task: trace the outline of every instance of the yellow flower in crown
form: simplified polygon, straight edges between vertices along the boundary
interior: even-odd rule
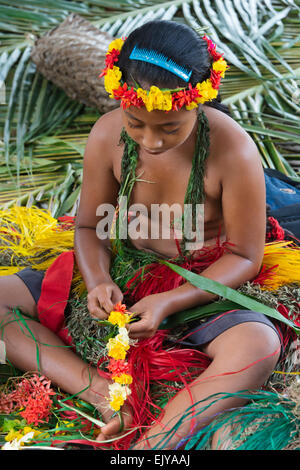
[[[141,88],[137,88],[136,93],[137,93],[137,97],[142,99],[144,103],[146,103],[148,95],[147,90],[145,90]]]
[[[114,90],[119,88],[122,75],[121,71],[120,71],[119,67],[113,67],[113,69],[108,69],[106,74],[104,78],[104,83],[106,91],[109,93],[111,98],[114,98],[113,91]]]
[[[228,66],[227,65],[226,61],[222,58],[219,59],[219,60],[213,63],[212,67],[215,72],[220,72],[221,77],[223,78],[225,74],[225,72]]]
[[[121,106],[124,110],[131,106],[135,106],[138,108],[145,106],[147,111],[158,110],[166,111],[175,110],[180,110],[184,105],[188,111],[195,108],[200,104],[216,99],[221,81],[228,66],[222,55],[216,51],[216,45],[205,35],[201,38],[207,42],[207,49],[213,60],[210,79],[192,86],[189,82],[188,86],[173,90],[161,90],[155,86],[151,86],[150,91],[144,90],[141,87],[135,88],[122,81],[122,74],[119,68],[114,64],[118,63],[120,52],[124,43],[124,39],[114,39],[109,46],[105,61],[105,68],[99,76],[101,77],[105,76],[104,82],[105,88],[111,98],[121,101]],[[131,52],[130,59],[152,63],[166,69],[179,76],[187,82],[191,78],[192,70],[188,70],[180,65],[172,63],[168,58],[160,54],[158,60],[156,51],[141,49],[135,46]]]
[[[197,108],[200,101],[198,103],[196,102],[192,102],[191,104],[187,105],[186,106],[186,110],[191,110]]]
[[[199,103],[205,103],[206,101],[210,101],[216,98],[218,93],[218,90],[214,89],[210,80],[209,79],[205,81],[197,84],[196,87],[201,97],[197,99],[198,104]]]
[[[147,93],[147,97],[144,103],[146,107],[147,111],[151,111],[155,109],[157,109],[165,111],[170,111],[172,108],[172,95],[170,91],[163,91],[159,89],[159,88],[155,86],[151,86],[150,89],[149,93]]]
[[[122,47],[123,47],[124,41],[122,38],[118,38],[114,40],[110,43],[110,44],[108,48],[108,52],[110,52],[114,49],[121,51]]]

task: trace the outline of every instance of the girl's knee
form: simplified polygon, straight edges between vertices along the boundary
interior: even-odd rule
[[[222,384],[222,388],[228,390],[240,390],[249,389],[253,390],[261,387],[268,379],[272,373],[280,357],[281,349],[281,345],[279,337],[275,330],[266,324],[255,322],[247,322],[233,327],[224,332],[211,342],[209,351],[212,357],[212,375],[221,377]]]
[[[271,368],[275,366],[280,356],[281,350],[281,344],[279,336],[275,330],[269,326],[265,324],[257,322],[246,322],[230,328],[220,335],[207,347],[207,352],[214,359],[227,360],[231,358],[230,363],[260,363],[266,367]]]

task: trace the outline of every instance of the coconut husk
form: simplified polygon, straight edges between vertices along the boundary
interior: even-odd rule
[[[80,102],[92,108],[96,108],[102,113],[110,111],[118,106],[115,100],[110,99],[104,88],[104,79],[98,77],[105,65],[105,56],[108,46],[113,39],[113,37],[106,33],[99,30],[88,21],[75,14],[71,14],[60,25],[49,31],[43,36],[37,39],[33,47],[31,54],[31,58],[40,73],[46,78],[60,88],[72,99]]]

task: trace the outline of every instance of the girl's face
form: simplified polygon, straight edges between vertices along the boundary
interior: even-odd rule
[[[183,108],[178,111],[172,111],[168,112],[157,110],[149,112],[144,108],[137,108],[132,106],[127,109],[122,111],[123,122],[127,133],[146,153],[156,155],[178,147],[184,143],[191,134],[195,126],[197,119],[197,113],[195,109],[188,111]]]

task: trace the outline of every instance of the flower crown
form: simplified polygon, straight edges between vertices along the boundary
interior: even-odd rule
[[[125,41],[120,38],[112,41],[109,46],[105,61],[105,68],[99,76],[104,78],[104,86],[110,97],[121,101],[121,107],[125,109],[131,106],[139,108],[145,106],[147,111],[158,110],[168,111],[175,110],[180,110],[184,105],[188,111],[197,107],[199,103],[203,103],[216,99],[221,81],[228,66],[222,55],[216,51],[216,46],[205,34],[202,39],[206,40],[209,52],[213,59],[210,77],[206,80],[193,87],[190,82],[186,88],[178,88],[174,90],[162,89],[152,85],[149,90],[145,90],[140,87],[128,87],[127,83],[122,82],[122,73],[119,67],[115,65],[118,61],[119,55]],[[156,62],[153,58],[157,53],[148,50],[148,54],[138,59],[158,65],[166,69],[168,64],[163,56]],[[175,74],[179,75],[175,70],[181,67],[175,65],[167,68]],[[131,58],[135,58],[134,54]]]

